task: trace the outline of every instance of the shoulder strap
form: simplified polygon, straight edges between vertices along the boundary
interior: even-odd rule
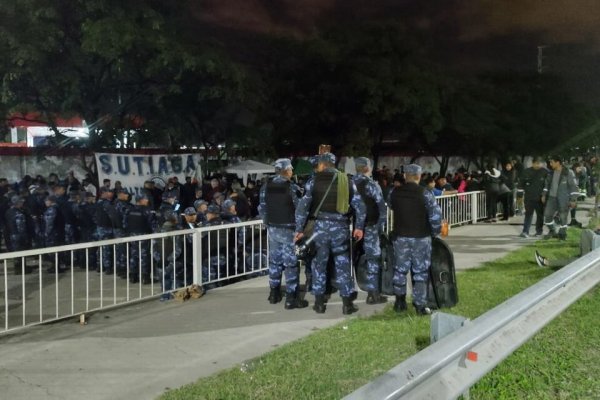
[[[336,179],[337,178],[337,174],[334,174],[332,179],[321,201],[318,206],[315,210],[313,217],[316,217],[318,214],[320,210],[320,209],[324,202],[326,198],[329,193],[333,183]]]

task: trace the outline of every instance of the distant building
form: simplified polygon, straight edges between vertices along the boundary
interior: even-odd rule
[[[9,117],[10,135],[10,143],[25,145],[28,147],[33,147],[42,146],[50,144],[49,138],[55,137],[54,131],[49,127],[47,123],[42,122],[42,118],[38,115],[34,113],[16,114]],[[73,117],[69,119],[56,118],[57,127],[61,134],[73,141],[82,142],[86,141],[89,137],[89,130],[84,120],[78,117]]]

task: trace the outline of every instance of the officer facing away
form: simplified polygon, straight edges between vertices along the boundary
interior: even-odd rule
[[[299,298],[299,269],[297,260],[294,250],[294,235],[296,206],[299,200],[299,188],[290,180],[293,174],[293,168],[289,159],[283,158],[275,161],[274,166],[278,175],[268,181],[262,186],[259,197],[259,214],[267,226],[268,232],[269,254],[269,280],[270,292],[268,300],[271,304],[275,304],[282,300],[280,289],[283,269],[285,270],[286,290],[286,296],[285,309],[304,308],[308,306],[308,301]]]
[[[324,313],[326,308],[325,303],[325,294],[327,278],[327,264],[329,257],[333,255],[336,277],[336,281],[343,303],[342,314],[350,314],[359,310],[353,304],[352,295],[354,288],[349,255],[350,228],[350,207],[355,211],[355,228],[352,236],[357,240],[362,240],[365,221],[365,206],[353,182],[348,178],[346,174],[335,169],[335,156],[330,153],[320,154],[318,161],[318,170],[313,179],[308,181],[305,188],[305,194],[299,203],[296,212],[296,233],[294,237],[295,242],[303,237],[303,230],[309,215],[315,218],[316,254],[312,264],[313,272],[313,282],[312,287],[315,298],[314,310],[318,313]]]
[[[406,300],[406,294],[407,272],[411,271],[413,282],[413,304],[418,315],[426,315],[431,313],[430,309],[426,307],[426,300],[432,248],[432,236],[437,236],[441,230],[442,214],[433,194],[428,190],[419,185],[422,170],[420,166],[415,164],[411,164],[404,167],[406,184],[390,192],[389,203],[393,212],[392,234],[395,259],[393,284],[396,297],[394,310],[399,313],[407,309]]]
[[[379,275],[381,268],[381,252],[379,235],[384,232],[387,214],[387,209],[380,186],[370,176],[372,171],[370,160],[364,157],[355,158],[355,163],[357,174],[353,179],[359,193],[366,206],[366,217],[363,246],[367,263],[367,280],[366,284],[368,292],[366,304],[379,304],[387,302],[387,297],[383,296],[379,293]]]

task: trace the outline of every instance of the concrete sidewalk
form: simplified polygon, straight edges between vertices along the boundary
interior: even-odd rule
[[[273,306],[267,303],[268,277],[260,277],[210,291],[201,299],[180,303],[174,301],[162,302],[155,300],[92,315],[87,325],[82,326],[75,320],[30,328],[20,333],[0,337],[0,398],[13,399],[153,399],[169,388],[176,388],[265,353],[277,347],[344,320],[341,310],[341,302],[337,294],[333,295],[325,314],[318,315],[310,308],[286,311],[282,303]],[[519,239],[522,218],[516,216],[507,223],[469,225],[452,229],[447,240],[454,253],[457,269],[475,268],[485,261],[493,260],[536,239]],[[380,311],[385,305],[367,306],[364,302],[366,293],[360,293],[357,303],[360,309],[358,315],[369,315]],[[587,212],[582,210],[577,217],[585,223]],[[308,299],[312,306],[313,296],[309,295]]]

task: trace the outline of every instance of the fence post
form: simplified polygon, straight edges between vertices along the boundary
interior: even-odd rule
[[[200,260],[201,258],[201,236],[200,232],[196,229],[193,234],[193,252],[192,256],[193,260],[192,266],[193,264],[193,284],[200,285],[202,281],[202,277],[201,264]]]
[[[470,194],[471,198],[471,214],[472,224],[476,224],[477,223],[478,211],[478,192],[473,192]]]

